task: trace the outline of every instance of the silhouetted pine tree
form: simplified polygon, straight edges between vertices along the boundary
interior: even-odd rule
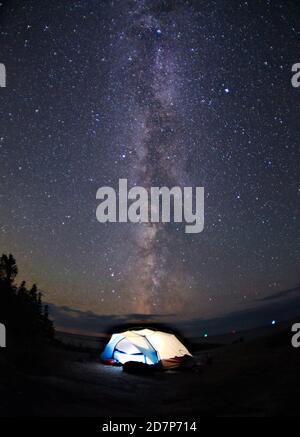
[[[33,303],[37,303],[37,298],[38,294],[37,292],[37,288],[36,284],[33,284],[33,285],[29,293],[31,299]]]
[[[18,269],[16,264],[16,260],[14,258],[10,253],[8,257],[7,255],[3,254],[0,260],[0,276],[7,284],[11,284],[14,280],[16,276],[18,273]]]
[[[26,288],[26,281],[22,281],[18,289],[17,288],[17,293],[19,297],[20,298],[24,298],[25,295],[27,291]]]
[[[46,336],[51,339],[53,339],[55,335],[55,332],[53,323],[49,318],[49,309],[48,305],[45,305],[44,310],[43,319]]]
[[[0,321],[6,325],[7,337],[7,347],[17,359],[20,358],[24,361],[35,359],[46,341],[54,340],[55,331],[53,324],[49,317],[49,313],[48,306],[43,306],[42,301],[42,295],[34,284],[29,291],[24,280],[18,288],[14,283],[15,279],[18,273],[18,269],[16,261],[12,255],[3,254],[0,259]]]

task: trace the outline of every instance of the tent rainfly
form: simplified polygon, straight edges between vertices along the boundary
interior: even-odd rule
[[[138,330],[128,330],[121,333],[117,333],[112,335],[101,356],[102,360],[108,364],[117,363],[123,364],[129,361],[141,362],[151,365],[160,364],[164,367],[177,367],[183,362],[184,358],[192,356],[185,346],[182,344],[174,334],[148,329],[140,329]]]

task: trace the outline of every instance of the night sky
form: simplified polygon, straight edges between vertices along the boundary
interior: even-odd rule
[[[15,255],[20,271],[19,278],[38,283],[48,303],[103,315],[129,314],[172,315],[177,319],[209,318],[258,306],[263,299],[299,284],[299,211],[300,190],[299,175],[300,91],[291,86],[291,66],[300,60],[300,12],[296,1],[180,1],[162,0],[110,1],[92,0],[43,2],[14,0],[0,3],[0,61],[6,65],[8,87],[0,89],[0,250]],[[183,226],[176,223],[166,224],[99,223],[96,219],[96,190],[103,185],[118,187],[119,178],[127,178],[129,186],[203,186],[205,190],[205,224],[203,233],[186,234]]]

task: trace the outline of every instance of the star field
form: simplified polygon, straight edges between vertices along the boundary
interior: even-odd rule
[[[166,1],[161,0],[44,2],[11,0],[0,4],[0,60],[7,68],[7,87],[0,89],[0,246],[2,252],[13,252],[20,267],[20,277],[37,282],[49,302],[104,314],[144,313],[149,314],[174,314],[178,317],[208,317],[255,305],[256,299],[299,284],[299,206],[300,194],[299,171],[300,93],[291,86],[291,65],[299,60],[299,11],[295,2],[271,1]],[[127,178],[129,185],[203,186],[205,190],[205,224],[203,233],[188,236],[178,224],[156,225],[117,223],[99,224],[96,219],[96,191],[100,186],[107,185],[117,188],[119,178]]]

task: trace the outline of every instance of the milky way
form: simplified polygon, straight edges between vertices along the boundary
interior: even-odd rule
[[[136,45],[136,50],[132,59],[135,82],[136,123],[140,136],[138,140],[134,139],[132,145],[135,155],[135,161],[132,167],[131,177],[135,184],[148,188],[152,186],[183,186],[187,184],[186,162],[184,150],[182,146],[182,121],[176,110],[176,95],[179,91],[177,84],[181,82],[180,54],[181,44],[173,38],[178,26],[178,22],[186,20],[185,16],[172,17],[173,8],[165,10],[161,7],[155,10],[152,2],[144,2],[143,7],[133,11],[134,24],[129,30],[129,37]],[[171,260],[168,245],[170,237],[165,225],[159,224],[141,224],[135,231],[134,239],[137,250],[130,259],[129,270],[134,266],[135,273],[129,285],[136,311],[152,313],[166,307],[170,313],[183,308],[184,296],[179,292],[184,290],[182,271],[179,267],[175,270],[176,282],[171,276],[171,272],[167,270],[166,265],[175,265],[176,259],[173,253]]]
[[[20,272],[19,278],[37,282],[49,303],[101,314],[173,314],[175,318],[209,317],[255,307],[262,298],[299,284],[299,144],[300,94],[291,84],[291,66],[299,60],[299,11],[295,2],[271,1],[174,1],[168,0],[43,2],[13,0],[0,3],[0,60],[7,68],[7,88],[0,88],[0,178],[0,247],[2,252],[12,252],[17,260]],[[101,186],[111,186],[117,189],[119,178],[128,178],[128,186],[203,186],[205,190],[205,224],[203,233],[187,235],[180,223],[161,224],[98,223],[96,219],[96,191]]]

